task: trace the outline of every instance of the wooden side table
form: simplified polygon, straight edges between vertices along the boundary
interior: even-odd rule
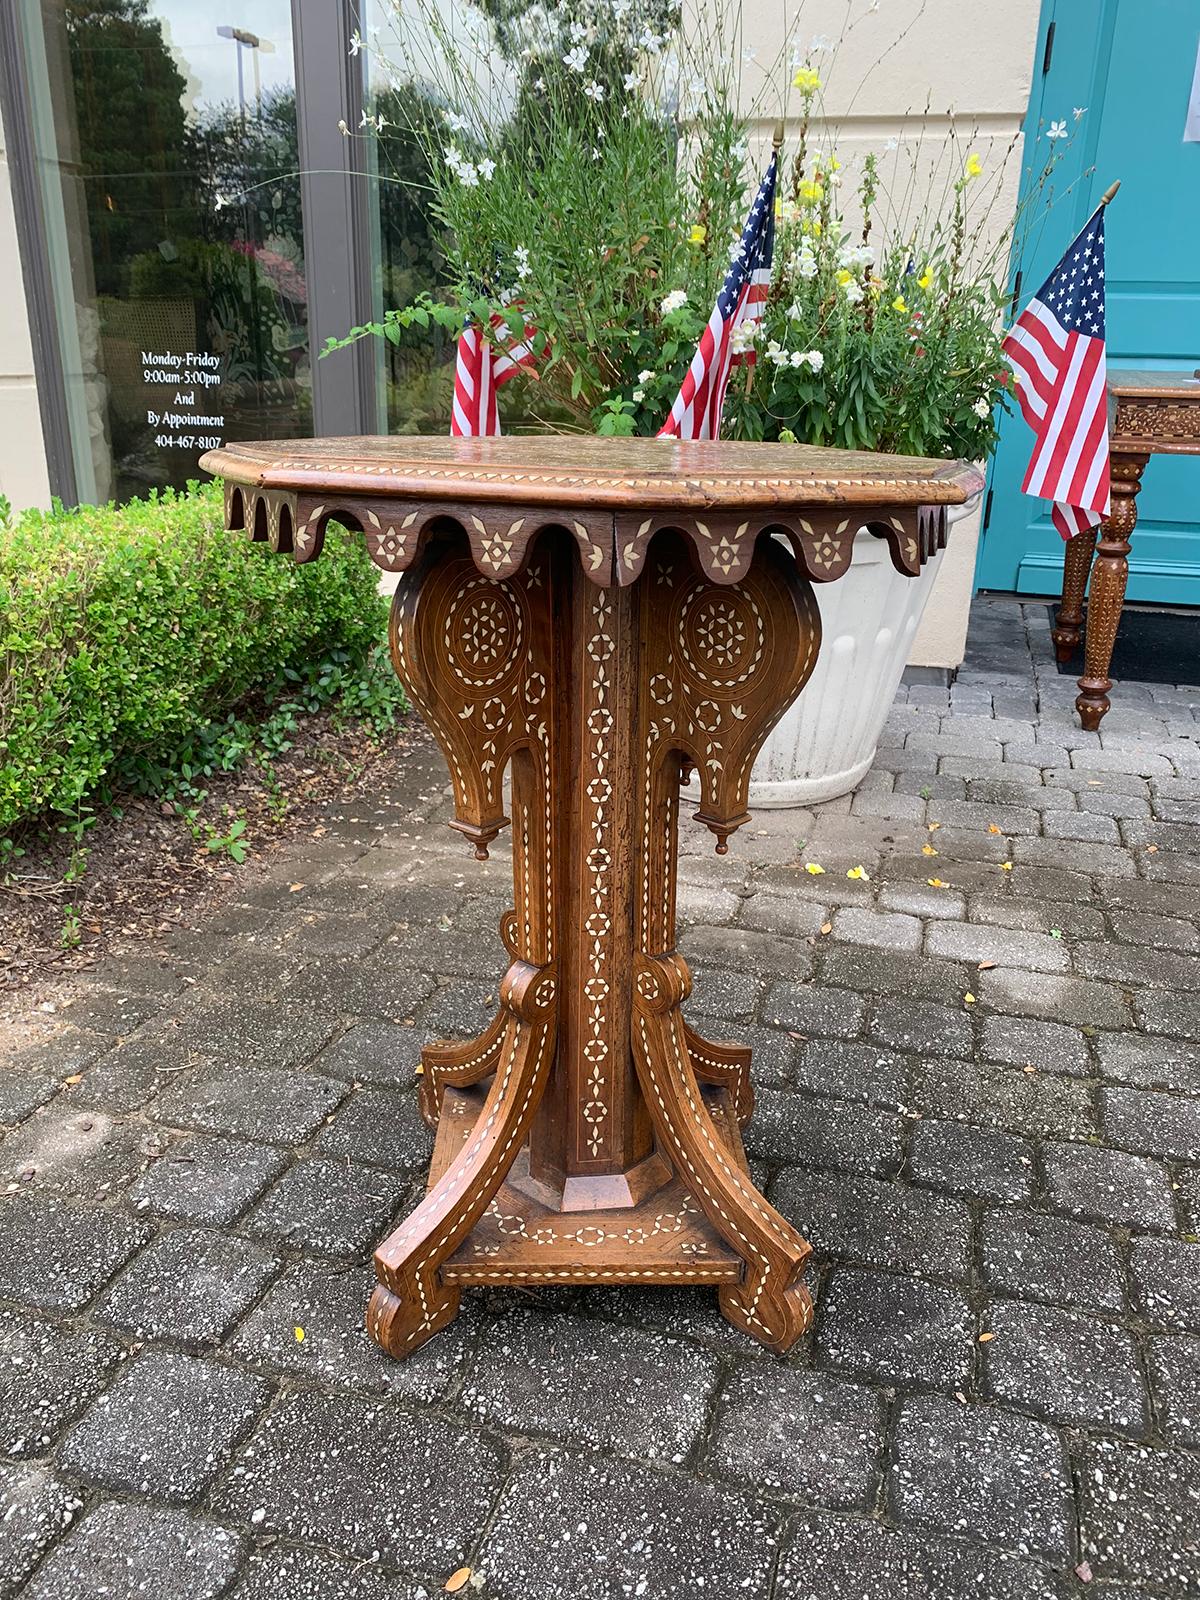
[[[1071,538],[1066,547],[1061,601],[1052,635],[1059,662],[1069,661],[1078,647],[1083,621],[1084,597],[1088,596],[1084,670],[1075,704],[1083,727],[1094,732],[1110,708],[1109,693],[1113,686],[1109,671],[1125,597],[1131,542],[1137,518],[1136,501],[1144,468],[1152,454],[1200,454],[1200,379],[1182,372],[1132,370],[1113,373],[1109,378],[1112,493],[1111,516],[1098,528]]]
[[[755,1190],[739,1134],[752,1112],[748,1048],[702,1038],[682,1016],[691,976],[674,943],[678,789],[692,768],[700,778],[700,819],[725,851],[728,836],[746,820],[750,767],[767,732],[813,671],[821,630],[811,586],[843,575],[860,525],[886,540],[896,568],[913,577],[945,541],[946,509],[978,487],[975,470],[954,464],[766,445],[685,444],[669,440],[395,438],[232,445],[203,458],[225,481],[226,522],[305,562],[318,556],[328,519],[360,529],[378,566],[403,573],[390,626],[394,665],[448,758],[458,828],[481,856],[507,821],[501,781],[510,767],[515,899],[499,930],[509,956],[496,1017],[476,1040],[426,1047],[420,1105],[437,1132],[426,1199],[378,1248],[368,1330],[396,1358],[411,1352],[455,1317],[464,1285],[678,1283],[716,1286],[724,1315],[764,1345],[786,1351],[811,1322],[811,1303],[801,1278],[810,1246]]]

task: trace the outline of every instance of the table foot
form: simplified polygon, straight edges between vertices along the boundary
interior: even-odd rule
[[[499,1189],[528,1131],[549,1075],[555,1036],[556,1008],[555,979],[551,969],[517,962],[510,968],[501,987],[502,1037],[495,1071],[478,1120],[443,1172],[434,1167],[426,1199],[375,1252],[375,1269],[379,1282],[367,1310],[367,1326],[371,1337],[397,1359],[408,1354],[449,1323],[458,1312],[459,1288],[444,1279],[441,1268],[471,1231]]]
[[[721,1288],[720,1305],[725,1317],[763,1344],[779,1352],[787,1351],[812,1324],[812,1301],[800,1278],[811,1249],[807,1242],[758,1192],[745,1169],[730,1159],[702,1096],[688,1048],[687,1030],[679,1007],[690,990],[690,975],[681,957],[639,957],[634,984],[634,1047],[636,1064],[660,1145],[715,1231],[743,1263],[740,1283]]]

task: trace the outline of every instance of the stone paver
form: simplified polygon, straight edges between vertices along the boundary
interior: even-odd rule
[[[896,1430],[896,1458],[889,1473],[889,1495],[898,1520],[919,1529],[965,1535],[996,1546],[1060,1561],[1069,1553],[1073,1517],[1070,1481],[1062,1441],[1050,1426],[994,1408],[967,1406],[942,1396],[914,1396],[903,1404]]]
[[[109,1503],[99,1506],[50,1554],[24,1593],[32,1600],[81,1600],[82,1596],[110,1597],[115,1600],[154,1596],[154,1600],[216,1600],[236,1573],[243,1542],[238,1534],[182,1511],[141,1505]]]
[[[722,1476],[750,1486],[765,1485],[799,1501],[847,1510],[870,1509],[883,1445],[884,1407],[877,1390],[826,1374],[782,1368],[774,1385],[764,1385],[755,1364],[738,1369],[726,1386],[717,1409],[711,1455],[713,1469]]]
[[[213,1477],[268,1399],[268,1388],[260,1379],[235,1369],[180,1354],[153,1350],[126,1364],[111,1389],[101,1396],[66,1437],[59,1453],[67,1469],[104,1486],[181,1502],[192,1500]]]
[[[430,1036],[477,1034],[496,1006],[511,848],[503,838],[482,865],[447,831],[447,774],[427,738],[416,736],[394,793],[326,807],[320,828],[234,877],[229,904],[190,928],[97,964],[66,1008],[32,1013],[28,1041],[0,1064],[0,1597],[13,1600],[431,1600],[460,1566],[484,1600],[1067,1600],[1179,1600],[1200,1586],[1200,726],[1200,690],[1122,683],[1099,738],[1077,728],[1074,681],[1054,669],[1045,605],[979,601],[956,682],[902,684],[874,767],[855,796],[801,813],[761,812],[719,859],[707,834],[684,821],[679,906],[695,987],[687,1015],[702,1034],[750,1043],[759,1105],[745,1135],[754,1177],[813,1245],[814,1328],[782,1362],[722,1319],[715,1290],[607,1285],[464,1294],[459,1319],[398,1364],[366,1337],[372,1247],[420,1195],[430,1143],[414,1093],[421,1046]]]
[[[393,1564],[449,1574],[459,1568],[478,1539],[505,1475],[506,1453],[476,1428],[425,1412],[401,1411],[393,1401],[305,1393],[287,1394],[269,1414],[214,1495],[215,1513],[240,1525],[343,1551],[363,1561],[379,1554]]]

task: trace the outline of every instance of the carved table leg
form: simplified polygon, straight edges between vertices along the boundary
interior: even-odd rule
[[[1136,523],[1136,500],[1147,455],[1113,455],[1111,465],[1111,514],[1101,527],[1093,569],[1088,609],[1084,675],[1078,680],[1080,692],[1075,703],[1083,728],[1095,732],[1111,705],[1107,696],[1112,687],[1109,670],[1124,600],[1131,537]]]
[[[1061,600],[1051,634],[1058,662],[1065,663],[1069,661],[1078,647],[1083,619],[1083,608],[1097,535],[1097,528],[1091,528],[1074,536],[1066,543]]]

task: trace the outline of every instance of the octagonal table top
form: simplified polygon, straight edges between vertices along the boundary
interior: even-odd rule
[[[590,435],[519,436],[461,439],[438,435],[308,439],[229,444],[202,457],[202,467],[233,482],[257,488],[457,501],[508,501],[518,497],[525,503],[596,508],[741,510],[761,507],[947,505],[962,503],[981,485],[979,470],[965,463],[784,444],[598,437]]]

